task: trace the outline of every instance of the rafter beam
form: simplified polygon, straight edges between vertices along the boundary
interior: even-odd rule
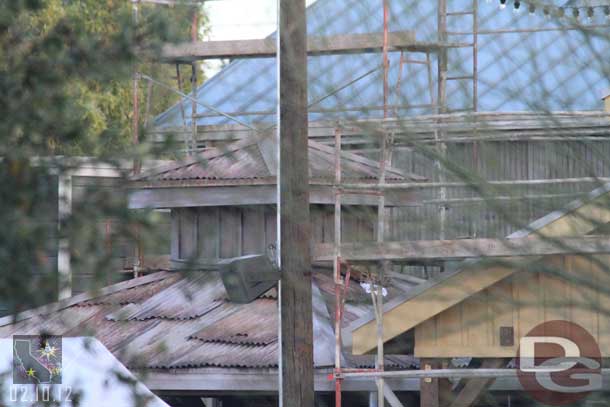
[[[388,242],[361,242],[345,243],[341,245],[342,260],[350,261],[378,261],[383,260],[404,261],[427,260],[442,260],[487,257],[504,257],[570,254],[589,254],[610,253],[610,236],[584,236],[580,237],[554,238],[529,237],[509,239],[469,239],[447,240],[431,240]],[[332,261],[334,252],[333,243],[324,243],[315,245],[313,256],[315,262]]]
[[[164,45],[159,59],[166,62],[180,62],[189,63],[196,60],[242,58],[268,58],[276,56],[276,38],[267,38],[263,39],[191,42],[172,45]],[[307,55],[347,54],[381,52],[383,44],[383,33],[371,33],[369,34],[356,34],[321,37],[308,37]],[[416,42],[414,31],[391,32],[388,39],[389,51],[394,51],[420,47],[423,45]]]

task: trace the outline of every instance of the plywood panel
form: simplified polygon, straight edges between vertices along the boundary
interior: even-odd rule
[[[490,317],[489,333],[490,337],[489,344],[492,346],[500,347],[500,327],[511,327],[515,330],[516,313],[517,307],[514,300],[513,293],[513,280],[509,278],[492,286],[487,290],[488,294],[488,314]],[[514,344],[511,348],[516,350],[517,338],[514,338]]]
[[[513,277],[514,297],[518,307],[517,314],[517,323],[515,327],[515,337],[519,338],[525,335],[544,318],[544,311],[542,305],[543,294],[540,285],[540,276],[539,272],[529,271],[517,274]]]
[[[610,288],[610,276],[605,265],[595,263],[594,259],[610,263],[610,256],[599,256],[591,257],[571,255],[567,256],[554,256],[545,261],[546,271],[541,268],[532,272],[522,272],[491,286],[415,327],[415,355],[419,357],[450,357],[461,356],[484,357],[513,357],[516,353],[520,337],[524,336],[535,326],[545,321],[564,320],[575,322],[591,333],[598,341],[604,357],[610,355]],[[499,331],[500,326],[514,326],[514,346],[501,346]],[[459,333],[452,330],[459,325],[460,317],[462,343],[458,343]],[[482,309],[487,303],[487,311]]]
[[[184,208],[179,210],[180,222],[180,258],[185,259],[191,258],[197,256],[197,228],[198,230],[197,212],[195,208]]]
[[[237,257],[241,255],[242,241],[242,212],[240,208],[232,207],[220,207],[220,258],[226,258]]]
[[[219,207],[201,207],[198,212],[198,235],[199,239],[198,246],[198,253],[200,257],[211,259],[220,257],[219,247],[220,249],[219,218]]]
[[[242,246],[242,255],[253,254],[264,254],[266,249],[265,244],[265,225],[264,208],[260,206],[243,207]]]
[[[590,257],[591,263],[591,271],[597,281],[598,301],[598,310],[597,314],[598,320],[598,341],[603,355],[610,355],[610,270],[608,265],[610,265],[610,255],[596,255]]]
[[[421,323],[415,330],[415,354],[420,354],[418,347],[422,345],[429,346],[435,348],[438,346],[437,335],[436,329],[438,322],[437,323],[438,315]]]
[[[491,333],[492,317],[488,312],[488,291],[485,290],[472,296],[462,304],[464,319],[462,326],[463,327],[464,345],[468,347],[487,347],[492,345]]]
[[[463,347],[465,338],[464,326],[463,324],[462,313],[463,307],[461,303],[440,314],[436,318],[437,322],[436,329],[437,336],[436,338],[437,346],[442,347]]]
[[[180,259],[180,220],[179,209],[171,209],[171,238],[170,255],[172,259]]]
[[[486,268],[482,267],[455,274],[433,288],[418,293],[415,297],[419,301],[407,301],[386,312],[384,318],[384,340],[388,340],[418,325],[424,321],[440,313],[476,293],[514,273],[514,269],[499,266]],[[365,324],[353,330],[353,354],[360,354],[368,352],[376,346],[375,337],[375,324]]]
[[[570,307],[570,321],[578,324],[584,328],[595,337],[598,338],[598,329],[597,325],[599,297],[597,291],[593,288],[597,286],[597,278],[592,271],[591,258],[584,256],[565,256],[565,273],[568,284]],[[587,282],[581,285],[581,281]]]
[[[335,241],[334,236],[334,207],[322,207],[323,215],[323,242],[330,243]]]
[[[324,238],[324,214],[321,205],[312,205],[310,210],[311,224],[311,237],[313,243],[322,243]]]
[[[265,206],[264,214],[265,218],[265,246],[269,248],[269,245],[276,245],[277,235],[277,218],[275,208],[272,206]]]
[[[540,284],[544,303],[543,307],[544,313],[543,319],[539,319],[538,323],[543,321],[562,320],[570,320],[570,307],[568,289],[564,273],[565,273],[564,256],[550,256],[544,263],[545,268],[540,273]],[[563,336],[569,334],[567,331],[562,331]]]

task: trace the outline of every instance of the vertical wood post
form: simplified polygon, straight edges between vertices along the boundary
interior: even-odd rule
[[[420,381],[420,407],[439,407],[439,378],[422,378]],[[420,361],[421,369],[425,370],[436,369],[440,367],[438,361],[431,359],[423,359]]]
[[[437,23],[438,39],[441,44],[438,54],[438,91],[437,100],[439,111],[439,113],[445,113],[447,108],[446,101],[447,103],[446,96],[447,72],[448,68],[448,50],[443,44],[447,43],[447,0],[438,0]]]
[[[437,101],[438,113],[443,114],[448,112],[446,91],[448,72],[448,49],[443,44],[447,44],[447,0],[438,0],[438,38],[441,45],[438,54],[438,90]],[[446,230],[447,206],[446,202],[447,196],[447,191],[445,187],[440,187],[438,197],[441,202],[439,209],[439,239],[446,239]],[[441,130],[435,130],[435,137],[437,141],[437,150],[440,158],[444,159],[446,155],[445,132]],[[444,167],[438,158],[435,163],[437,174],[437,180],[440,182],[445,182]]]
[[[61,300],[72,296],[72,282],[71,259],[70,246],[69,237],[65,235],[63,224],[70,216],[72,212],[72,178],[70,174],[60,173],[58,176],[58,248],[57,260],[58,278],[58,299]]]
[[[279,261],[281,268],[280,295],[280,406],[314,407],[312,312],[309,195],[308,150],[306,21],[305,0],[279,0],[278,73],[279,105],[278,109],[279,131],[279,168],[278,175],[279,197],[278,213],[279,217]]]

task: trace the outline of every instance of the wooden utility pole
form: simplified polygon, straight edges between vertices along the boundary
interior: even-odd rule
[[[281,269],[280,294],[280,406],[314,407],[312,312],[309,198],[307,90],[307,49],[305,0],[279,0],[278,71],[279,105],[278,109],[279,163],[278,179],[279,195],[278,209],[279,223],[279,261]]]

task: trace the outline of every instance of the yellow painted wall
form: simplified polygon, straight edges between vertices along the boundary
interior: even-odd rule
[[[542,322],[559,319],[572,321],[584,327],[598,340],[603,356],[610,357],[610,266],[610,255],[596,256],[551,256],[545,262],[554,272],[519,272],[487,288],[415,327],[415,355],[419,357],[453,357],[460,356],[483,357],[515,357],[520,337],[525,335],[536,325]],[[512,326],[514,330],[514,346],[500,346],[500,326]]]

